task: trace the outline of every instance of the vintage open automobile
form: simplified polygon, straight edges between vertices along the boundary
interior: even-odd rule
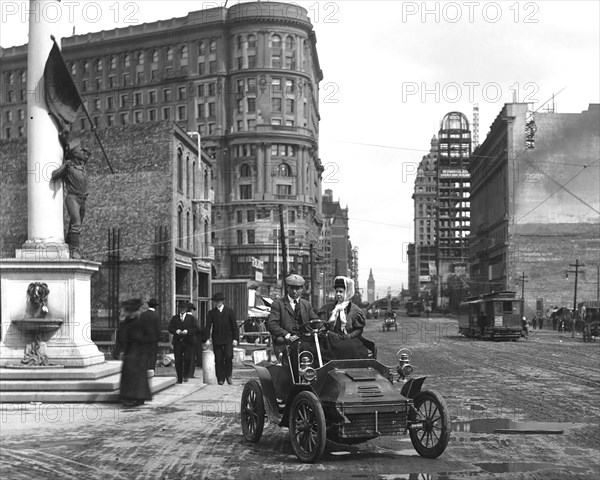
[[[377,361],[375,345],[366,339],[361,340],[369,349],[369,358],[323,361],[320,342],[324,343],[327,327],[325,322],[316,320],[301,326],[301,339],[291,346],[287,345],[281,361],[277,363],[246,364],[255,368],[258,378],[250,380],[244,386],[241,401],[241,424],[244,437],[253,444],[260,440],[266,420],[289,429],[290,440],[294,452],[301,462],[312,463],[319,461],[324,452],[327,439],[339,444],[357,444],[382,436],[409,434],[414,448],[422,457],[435,458],[444,453],[450,437],[450,422],[447,406],[442,396],[435,391],[422,389],[425,377],[408,379],[413,371],[410,361],[410,353],[406,348],[398,351],[398,365],[390,368]]]
[[[382,331],[389,331],[393,328],[396,332],[398,328],[397,325],[396,316],[395,312],[391,311],[386,311],[384,315],[384,317],[382,325]]]

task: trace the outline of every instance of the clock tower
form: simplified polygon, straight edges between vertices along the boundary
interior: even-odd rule
[[[373,276],[372,269],[370,269],[370,272],[369,277],[367,283],[367,300],[369,304],[372,304],[375,300],[375,281]]]

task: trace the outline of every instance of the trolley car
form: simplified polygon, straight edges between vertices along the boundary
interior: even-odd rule
[[[469,298],[464,302],[460,304],[459,315],[459,333],[466,336],[495,340],[516,340],[522,336],[522,325],[521,321],[523,309],[523,299],[515,297],[515,292],[509,291],[500,291]]]
[[[408,316],[420,316],[424,309],[422,301],[407,301],[405,307],[406,305],[406,312]]]

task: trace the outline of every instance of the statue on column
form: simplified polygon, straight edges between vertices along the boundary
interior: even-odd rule
[[[69,217],[69,227],[67,237],[67,243],[69,244],[70,258],[75,259],[81,259],[80,242],[80,238],[82,227],[82,223],[85,215],[86,201],[88,194],[88,174],[86,169],[86,165],[90,158],[91,152],[86,148],[82,146],[79,139],[74,139],[65,143],[64,163],[57,169],[52,172],[51,180],[56,181],[60,179],[63,181],[63,185],[67,193],[65,197],[65,203]]]

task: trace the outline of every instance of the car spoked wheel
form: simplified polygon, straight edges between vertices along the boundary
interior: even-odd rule
[[[292,403],[289,422],[290,438],[293,450],[297,457],[302,461],[306,463],[313,463],[317,461],[322,457],[326,443],[326,425],[324,413],[320,401],[313,392],[303,391],[298,394]]]
[[[414,399],[414,409],[410,415],[410,423],[409,430],[411,441],[416,451],[422,456],[428,458],[435,458],[442,454],[445,450],[449,441],[450,435],[450,421],[448,413],[448,408],[444,399],[439,393],[431,390],[418,392]]]
[[[258,381],[254,380],[250,380],[245,385],[242,393],[240,413],[242,429],[244,437],[250,442],[255,443],[259,441],[263,432],[265,420],[265,411],[263,395],[261,387]]]

